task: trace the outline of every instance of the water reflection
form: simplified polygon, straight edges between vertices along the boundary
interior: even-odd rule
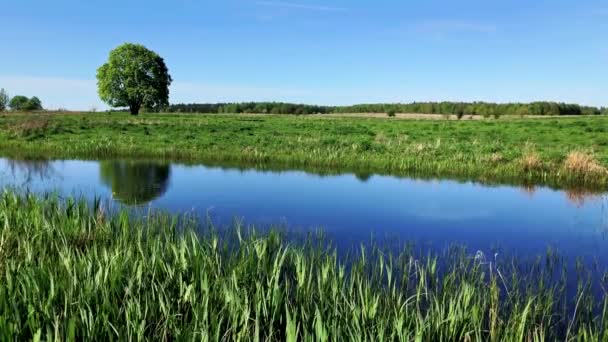
[[[536,186],[534,185],[529,185],[525,184],[527,185],[522,185],[520,188],[521,191],[525,196],[529,198],[533,198],[537,191],[538,190]]]
[[[102,183],[109,187],[112,191],[113,198],[124,204],[131,205],[140,205],[145,204],[163,195],[168,190],[171,170],[169,165],[151,162],[129,161],[102,161],[100,164],[100,176]]]
[[[22,183],[21,185],[27,185],[33,181],[36,180],[44,181],[49,180],[56,175],[52,162],[47,160],[7,160],[6,167],[7,172],[15,179],[19,179]]]
[[[169,190],[171,172],[171,165],[162,162],[115,160],[98,162],[101,182],[111,190],[113,198],[127,205],[143,205],[162,196]],[[52,185],[62,181],[65,172],[63,162],[44,160],[22,160],[2,159],[0,165],[0,178],[13,179],[9,183],[16,186],[29,187],[35,183],[40,182]],[[584,189],[571,188],[558,191],[568,202],[579,209],[587,204],[604,200],[608,201],[606,193]],[[244,173],[252,171],[277,175],[288,174],[293,171],[260,166],[254,167],[227,165],[219,166],[213,164],[213,168],[228,172],[237,170]],[[524,183],[516,187],[522,195],[531,200],[544,191],[545,187]],[[344,173],[334,170],[333,172],[307,171],[306,174],[322,178],[349,175],[348,171]],[[434,178],[402,178],[418,184],[439,185],[444,181]],[[367,183],[373,177],[373,173],[360,171],[351,173],[360,183]],[[496,186],[483,183],[457,181],[463,184],[478,184],[491,187]],[[188,168],[200,166],[182,166]]]
[[[600,201],[607,197],[605,193],[591,191],[589,190],[577,188],[570,188],[568,189],[564,189],[563,192],[565,199],[571,204],[578,208],[583,208],[587,203],[596,201]],[[521,192],[528,198],[533,199],[539,190],[539,187],[532,185],[524,185],[520,187]]]
[[[597,201],[602,199],[606,195],[600,194],[602,193],[597,193],[582,189],[569,189],[565,191],[565,195],[568,201],[577,207],[580,208],[584,207],[587,202]]]
[[[542,186],[514,186],[422,177],[413,178],[384,176],[360,171],[355,173],[296,171],[228,165],[190,165],[135,161],[14,161],[0,158],[0,187],[20,187],[25,179],[30,181],[23,186],[24,190],[41,193],[56,192],[62,196],[83,196],[87,198],[113,199],[128,206],[149,204],[151,208],[173,213],[191,212],[205,219],[210,218],[217,227],[230,226],[236,216],[246,223],[264,227],[276,224],[295,230],[322,229],[338,245],[349,248],[373,237],[393,241],[416,241],[427,248],[438,250],[450,244],[464,244],[472,250],[493,251],[495,247],[525,255],[545,254],[547,246],[552,246],[568,257],[598,258],[608,266],[608,196],[594,191],[560,190]]]
[[[368,181],[374,175],[370,173],[364,173],[358,172],[360,173],[355,173],[355,177],[360,181],[364,183]]]

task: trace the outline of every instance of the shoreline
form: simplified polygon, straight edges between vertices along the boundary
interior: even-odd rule
[[[380,120],[365,118],[360,119],[325,117],[264,116],[200,115],[146,114],[135,118],[125,114],[96,114],[83,115],[16,115],[0,121],[0,156],[21,159],[113,159],[118,158],[151,159],[187,163],[224,163],[248,166],[267,165],[285,168],[323,170],[334,172],[345,170],[355,173],[458,179],[487,183],[533,185],[601,191],[608,190],[608,172],[601,160],[608,159],[608,149],[592,143],[590,139],[598,139],[604,145],[604,135],[572,128],[575,124],[595,130],[594,123],[600,123],[599,129],[608,131],[608,118],[567,118],[550,120],[522,119],[510,121],[490,120],[486,121]],[[556,144],[551,141],[520,142],[509,134],[533,137],[535,133],[528,125],[536,125],[548,138],[568,127],[571,132],[563,133],[567,143]],[[500,134],[510,142],[500,142],[500,137],[493,138],[492,134]],[[582,142],[576,145],[566,139],[576,139]],[[501,134],[501,129],[513,131]]]

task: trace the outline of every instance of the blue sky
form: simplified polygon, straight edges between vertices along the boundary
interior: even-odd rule
[[[111,49],[124,42],[142,43],[164,57],[174,80],[170,102],[264,101],[268,100],[328,104],[457,100],[480,100],[496,102],[550,100],[606,106],[608,99],[608,2],[592,0],[448,0],[410,1],[313,0],[133,1],[16,0],[3,2],[0,17],[2,44],[0,56],[0,85],[12,94],[38,95],[47,107],[76,109],[105,108],[96,95],[95,73]]]

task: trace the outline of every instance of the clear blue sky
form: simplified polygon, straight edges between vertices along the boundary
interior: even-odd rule
[[[0,58],[0,85],[13,94],[38,95],[47,106],[75,109],[104,108],[96,94],[95,73],[111,49],[124,42],[142,43],[165,58],[174,80],[170,102],[201,102],[267,100],[330,104],[345,104],[369,102],[403,102],[433,100],[479,100],[501,102],[514,101],[551,100],[608,106],[608,2],[595,0],[433,0],[425,1],[297,0],[149,1],[20,0],[3,2],[0,14],[1,49]]]

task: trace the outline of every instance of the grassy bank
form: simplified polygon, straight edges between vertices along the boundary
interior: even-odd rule
[[[4,340],[46,339],[69,340],[145,339],[160,340],[343,340],[498,341],[607,340],[607,296],[591,291],[587,273],[581,267],[570,273],[553,255],[542,256],[522,272],[515,261],[496,262],[455,247],[442,255],[419,257],[407,249],[394,256],[375,248],[357,253],[345,263],[336,257],[335,251],[316,240],[289,245],[278,232],[261,235],[219,234],[210,229],[177,233],[176,219],[156,213],[142,219],[129,218],[125,213],[107,214],[82,202],[25,196],[5,192],[0,195],[0,337]],[[580,278],[577,294],[567,295],[564,282],[567,276]]]
[[[558,187],[608,188],[608,116],[538,119],[465,120],[461,121],[429,120],[401,120],[343,117],[250,115],[203,115],[147,114],[137,117],[121,114],[55,114],[51,116],[8,114],[0,117],[0,154],[4,156],[38,158],[110,158],[123,157],[168,159],[190,162],[219,161],[261,164],[268,163],[298,167],[337,168],[406,175],[415,174],[525,183],[542,183]]]

